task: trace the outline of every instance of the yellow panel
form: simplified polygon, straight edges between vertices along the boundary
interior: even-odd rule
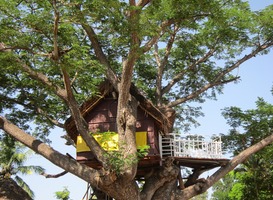
[[[90,150],[90,149],[86,144],[84,140],[83,140],[81,136],[77,136],[77,143],[76,148],[77,152],[91,151]]]
[[[107,133],[103,134],[93,134],[93,136],[96,140],[105,150],[109,151],[113,151],[118,150],[118,134],[110,134]],[[147,132],[136,132],[136,143],[137,147],[147,145]],[[90,150],[90,149],[85,142],[81,136],[77,136],[77,152],[91,151]]]
[[[110,133],[105,133],[103,134],[93,134],[93,136],[96,140],[105,150],[110,151],[118,150],[118,135],[117,133],[113,134],[113,133],[108,134]]]
[[[137,147],[147,145],[147,132],[136,132],[136,143]]]

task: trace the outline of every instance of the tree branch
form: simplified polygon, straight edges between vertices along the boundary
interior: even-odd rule
[[[117,91],[118,91],[118,84],[119,80],[115,73],[111,67],[110,63],[109,63],[107,58],[103,52],[99,42],[96,34],[92,27],[87,23],[84,17],[81,17],[81,25],[87,34],[88,37],[91,42],[94,49],[96,55],[99,61],[102,65],[106,67],[106,75],[108,79]]]
[[[187,71],[187,70],[185,70],[179,73],[175,76],[174,77],[162,90],[162,94],[164,94],[168,93],[175,84],[181,80]],[[188,67],[188,71],[189,70],[193,69],[199,64],[205,61],[213,55],[213,53],[217,50],[215,49],[210,49],[206,54],[194,63]]]
[[[130,7],[131,6],[136,6],[136,4],[135,0],[129,0]]]
[[[220,85],[226,84],[230,82],[233,82],[239,79],[239,77],[236,77],[231,79],[223,81],[222,81],[211,83],[206,84],[206,85],[199,89],[187,96],[179,99],[174,100],[176,101],[170,102],[171,103],[167,104],[167,107],[171,107],[171,108],[176,106],[187,101],[191,99],[193,99],[200,95],[200,94],[213,87]]]
[[[58,178],[62,176],[63,176],[68,173],[67,171],[63,171],[63,172],[57,174],[51,175],[53,174],[48,174],[44,172],[43,171],[40,175],[44,176],[46,178]]]
[[[106,153],[101,147],[95,139],[89,134],[87,122],[85,120],[82,116],[80,111],[76,100],[71,87],[71,84],[69,76],[65,68],[62,68],[63,80],[67,94],[67,103],[69,107],[77,129],[79,133],[83,138],[87,145],[94,154],[97,159],[102,162],[103,166],[107,165],[107,161],[104,155]]]
[[[57,9],[56,4],[56,0],[53,0],[54,15],[55,15],[54,19],[54,23],[53,40],[54,48],[52,58],[53,60],[57,61],[59,60],[59,56],[58,39],[58,31],[59,15],[59,11]]]
[[[165,32],[166,28],[171,25],[176,23],[178,24],[182,21],[187,19],[180,19],[176,20],[172,19],[168,19],[170,20],[163,21],[159,27],[156,35],[153,37],[145,44],[141,47],[143,53],[144,53],[150,50],[152,47]],[[197,20],[199,18],[206,17],[204,16],[208,16],[211,14],[205,13],[201,14],[197,14],[193,16],[189,16],[191,17],[191,19]]]
[[[117,188],[122,188],[126,191],[131,192],[130,194],[134,195],[135,200],[138,193],[137,186],[134,180],[126,182],[127,184],[124,185],[124,180],[116,176],[115,171],[111,171],[104,168],[100,170],[96,170],[86,165],[78,163],[77,161],[66,156],[60,153],[41,141],[28,134],[12,123],[0,115],[0,128],[20,142],[42,156],[65,171],[69,172],[91,184],[92,187],[97,188],[107,194],[116,199],[125,199],[126,194],[121,194],[120,191],[117,191]]]
[[[229,67],[225,70],[219,73],[217,77],[216,76],[215,81],[218,81],[224,77],[224,75],[225,75],[235,69],[239,67],[240,65],[253,57],[254,57],[259,53],[272,46],[273,44],[273,42],[268,42],[270,43],[265,43],[261,45],[258,45],[256,49],[249,54],[245,55],[244,57],[240,59],[231,66]]]
[[[119,93],[117,111],[117,131],[119,135],[119,146],[122,147],[121,150],[125,158],[129,156],[135,156],[137,151],[136,143],[135,138],[135,127],[137,111],[137,102],[135,98],[130,94],[130,90],[132,83],[133,70],[136,60],[139,56],[139,52],[140,40],[138,32],[139,30],[139,14],[142,10],[133,9],[129,9],[127,18],[130,25],[129,29],[130,33],[130,48],[127,56],[122,62],[122,72],[121,79],[118,90]],[[134,180],[135,175],[137,171],[137,163],[131,163],[130,165],[124,166],[124,177],[129,181]],[[130,6],[134,7],[136,5],[135,0],[130,0],[129,2]]]
[[[185,97],[181,98],[169,103],[167,106],[168,107],[174,107],[191,99],[195,98],[202,93],[207,90],[215,86],[221,85],[238,80],[239,77],[237,77],[227,80],[222,80],[226,74],[237,68],[243,63],[250,59],[250,58],[254,57],[259,53],[264,50],[272,46],[273,45],[273,41],[262,45],[259,45],[256,49],[249,54],[245,55],[244,57],[240,59],[232,65],[219,73],[218,74],[213,81],[207,84],[198,90],[192,93]],[[180,80],[174,79],[177,83]],[[170,87],[171,84],[167,86]],[[205,57],[201,58],[204,59],[205,59]],[[164,87],[164,91],[166,90]],[[180,73],[179,77],[181,75]]]
[[[233,170],[235,167],[244,162],[247,158],[253,154],[254,154],[273,142],[273,133],[272,131],[270,135],[254,145],[246,149],[236,156],[231,160],[230,160],[228,164],[222,167],[218,170],[211,176],[202,182],[199,182],[193,185],[186,188],[182,191],[176,190],[175,195],[175,199],[179,200],[184,199],[189,199],[194,196],[195,196],[204,192],[223,177],[229,172]]]
[[[41,141],[28,134],[12,123],[0,115],[0,128],[20,142],[22,143],[54,164],[62,168],[66,171],[71,173],[88,182],[93,186],[100,187],[103,191],[108,186],[114,182],[116,178],[113,174],[103,170],[95,170],[85,165],[80,164],[74,160],[60,153]]]
[[[161,61],[158,54],[158,47],[156,43],[155,46],[155,53],[154,53],[156,60],[158,71],[157,69],[156,86],[156,95],[155,95],[158,102],[157,101],[158,106],[162,106],[162,81],[164,68],[166,67],[171,50],[175,39],[176,33],[177,33],[179,29],[178,26],[174,26],[174,28],[173,32],[170,37],[166,47],[164,58]]]
[[[67,94],[65,90],[61,88],[57,85],[50,81],[47,76],[40,72],[36,71],[21,61],[22,60],[17,59],[16,61],[20,64],[21,64],[21,69],[26,72],[29,76],[35,80],[36,80],[44,84],[53,90],[54,93],[64,101],[67,103]]]
[[[75,121],[76,126],[79,132],[80,133],[87,144],[98,160],[102,162],[103,165],[105,165],[106,161],[103,155],[104,151],[93,137],[90,136],[86,122],[82,117],[80,112],[75,98],[71,89],[71,86],[68,74],[64,69],[62,70],[64,79],[64,83],[66,88],[65,90],[54,84],[49,80],[47,76],[39,72],[35,71],[25,64],[18,59],[17,58],[17,62],[21,64],[22,68],[25,72],[29,74],[29,76],[38,81],[41,82],[51,88],[55,94],[65,101],[65,102],[69,107],[71,111],[73,117]],[[41,109],[37,109],[38,113],[43,111]]]
[[[193,169],[193,173],[189,175],[189,177],[187,179],[186,183],[184,185],[185,187],[189,187],[189,186],[194,184],[198,181],[197,180],[201,174],[208,170],[209,169]]]
[[[103,153],[104,151],[96,141],[93,137],[90,136],[86,122],[81,115],[75,98],[71,89],[71,86],[68,73],[63,69],[62,69],[65,87],[65,89],[63,89],[58,86],[53,84],[48,78],[48,77],[41,73],[35,71],[25,64],[23,63],[19,60],[16,60],[22,64],[22,69],[29,74],[32,78],[41,82],[48,86],[48,87],[53,88],[53,92],[58,96],[65,101],[65,102],[69,107],[72,115],[75,121],[76,126],[79,132],[91,150],[96,156],[103,164],[106,164],[105,157],[104,159]]]
[[[152,1],[150,0],[140,0],[137,2],[137,6],[139,6],[143,8],[149,3]]]
[[[40,114],[46,118],[53,124],[61,128],[64,128],[64,124],[59,122],[58,120],[54,119],[47,115],[45,111],[41,108],[31,104],[26,104],[16,99],[6,96],[4,96],[0,95],[0,100],[3,102],[8,102],[20,105],[25,107],[26,108],[30,109],[38,113],[39,114]]]
[[[139,47],[140,43],[140,40],[138,35],[139,15],[139,11],[133,9],[129,11],[128,20],[130,25],[131,24],[130,28],[131,34],[130,49],[127,58],[124,59],[122,63],[122,73],[119,91],[119,104],[122,105],[126,105],[130,95],[130,90],[132,78],[133,70],[135,62],[139,55],[138,54]],[[130,6],[135,6],[135,0],[130,0],[129,2]]]
[[[153,37],[145,44],[141,47],[142,52],[144,53],[150,50],[155,43],[157,42],[160,37],[165,31],[166,28],[172,24],[176,23],[175,22],[174,20],[167,20],[163,22],[162,22],[159,28],[158,29],[157,34]]]
[[[64,124],[59,122],[58,120],[52,118],[48,115],[46,113],[44,110],[38,107],[36,107],[36,112],[40,114],[50,121],[51,123],[61,128],[64,128]]]
[[[45,53],[32,51],[34,50],[30,48],[25,46],[7,46],[3,43],[0,43],[0,52],[10,52],[12,50],[24,50],[34,55],[36,55],[49,58],[49,59],[53,59],[55,54],[53,49],[53,52]],[[72,48],[68,48],[70,49],[66,49],[58,50],[58,55],[61,56],[68,52],[72,50]],[[54,41],[53,42],[54,44]]]

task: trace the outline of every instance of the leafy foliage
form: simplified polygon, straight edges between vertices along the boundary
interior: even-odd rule
[[[129,155],[125,157],[123,153],[122,148],[121,148],[117,151],[108,151],[105,155],[105,156],[108,160],[108,164],[111,170],[113,170],[117,175],[121,175],[124,170],[125,169],[133,165],[131,164],[136,164],[138,160],[136,155],[130,154]]]
[[[138,5],[133,5],[133,1],[114,0],[104,1],[97,0],[87,1],[41,1],[1,0],[0,5],[0,102],[1,121],[5,118],[38,139],[48,142],[48,135],[55,126],[64,128],[64,122],[71,114],[81,135],[88,132],[88,127],[80,118],[79,106],[93,95],[98,95],[97,86],[103,79],[108,79],[115,86],[119,93],[118,101],[124,99],[118,112],[125,115],[117,119],[119,131],[122,123],[131,128],[129,137],[133,135],[133,117],[122,109],[127,107],[131,80],[155,106],[173,122],[173,117],[177,120],[175,124],[178,128],[182,127],[188,130],[191,125],[198,125],[196,118],[202,115],[200,103],[208,99],[216,99],[218,94],[222,93],[225,84],[238,81],[241,77],[233,71],[243,63],[259,54],[266,54],[273,45],[272,6],[258,12],[251,12],[248,2],[241,0],[232,1],[228,0],[178,0],[138,1]],[[249,118],[234,107],[234,112],[227,111],[226,116],[235,114],[232,124],[243,125],[248,136],[237,134],[239,130],[233,129],[234,141],[227,143],[227,147],[232,147],[235,153],[264,137],[272,126],[266,124],[266,115],[261,121]],[[136,166],[137,156],[131,154],[125,158],[123,154],[127,149],[120,148],[116,154],[101,155],[100,148],[96,148],[97,157],[101,160],[105,157],[118,173],[122,173],[123,166],[130,165]],[[127,125],[128,119],[132,119],[132,124]],[[97,144],[90,138],[89,143]],[[120,84],[128,89],[123,90]],[[104,190],[110,191],[109,187]]]
[[[55,196],[57,199],[64,200],[68,200],[71,198],[69,197],[70,193],[69,191],[66,187],[61,191],[59,191],[55,192]]]
[[[236,190],[237,187],[238,189],[239,183],[236,183],[235,175],[237,175],[233,172],[231,172],[227,174],[220,180],[215,184],[214,184],[212,188],[213,190],[212,196],[212,200],[229,200],[233,198],[229,196],[231,195],[230,194],[231,190]]]
[[[32,198],[34,197],[34,193],[18,174],[25,175],[29,175],[33,173],[37,173],[39,174],[45,171],[43,168],[39,166],[30,165],[28,166],[24,165],[24,164],[29,157],[33,152],[29,150],[30,151],[26,151],[24,146],[23,146],[8,135],[7,136],[6,134],[1,136],[0,145],[0,177],[1,179],[6,178],[13,178],[21,188],[25,190]]]
[[[150,148],[150,146],[148,145],[141,145],[143,146],[138,146],[138,149],[137,154],[138,158],[142,158],[146,156],[146,154],[147,156]]]
[[[244,111],[237,107],[226,108],[223,113],[224,116],[227,120],[227,122],[232,128],[227,136],[223,136],[223,140],[225,141],[225,148],[228,149],[235,154],[237,154],[244,149],[258,142],[263,138],[267,137],[271,133],[273,126],[273,106],[265,101],[261,98],[259,98],[256,103],[257,108]]]
[[[206,98],[216,99],[216,93],[221,93],[224,83],[239,79],[228,71],[237,60],[239,55],[246,50],[257,48],[257,44],[268,44],[271,40],[272,27],[270,23],[272,8],[268,7],[264,11],[252,13],[247,2],[241,1],[171,1],[163,0],[151,3],[146,8],[141,10],[138,23],[133,25],[129,23],[126,14],[128,10],[140,9],[131,7],[124,1],[111,0],[106,2],[94,1],[89,2],[83,1],[67,2],[57,1],[56,6],[60,19],[58,29],[58,48],[61,58],[57,64],[53,59],[54,41],[54,10],[51,2],[33,1],[1,1],[0,33],[2,37],[0,43],[8,49],[0,52],[1,63],[0,82],[0,99],[2,103],[0,107],[1,112],[5,111],[7,117],[22,128],[29,129],[28,122],[36,125],[36,134],[46,141],[46,137],[57,121],[62,123],[69,114],[68,109],[56,95],[53,89],[48,87],[34,79],[29,79],[29,75],[21,69],[23,63],[28,65],[37,72],[43,73],[57,86],[63,86],[60,68],[65,68],[73,81],[73,88],[79,105],[92,95],[96,95],[96,85],[105,77],[106,71],[95,54],[95,50],[85,32],[83,25],[91,25],[95,31],[101,47],[111,67],[118,76],[121,72],[121,60],[128,55],[130,42],[130,31],[137,31],[141,46],[160,34],[154,47],[144,53],[139,52],[139,58],[136,62],[134,73],[134,81],[138,87],[142,89],[155,104],[164,105],[182,98],[187,98],[209,84],[215,85],[186,101],[189,102],[204,102]],[[194,107],[182,100],[179,104],[175,103],[178,118],[176,126],[189,127],[193,124],[198,125],[195,118],[202,115],[200,106]],[[161,75],[158,70],[160,59],[163,70]],[[161,27],[165,23],[171,23],[165,28]],[[158,75],[162,76],[162,81],[158,80]],[[160,94],[156,94],[158,90],[162,90]],[[172,48],[168,50],[168,43]]]
[[[150,148],[150,146],[149,145],[145,145],[139,146],[136,148],[138,149],[136,155],[132,154],[129,155],[125,157],[123,153],[123,150],[126,145],[126,143],[120,145],[118,144],[118,140],[117,133],[108,131],[109,132],[95,133],[90,133],[95,137],[97,141],[107,152],[106,151],[105,156],[108,160],[109,162],[108,164],[112,171],[113,170],[118,174],[120,174],[124,168],[125,168],[132,165],[133,164],[137,163],[139,159],[140,159],[147,155]]]
[[[267,147],[255,154],[250,156],[240,167],[236,169],[234,173],[231,173],[214,186],[215,190],[214,195],[217,199],[267,199],[273,199],[272,186],[273,175],[272,166],[272,156],[273,146],[269,144]],[[266,102],[261,98],[259,98],[256,103],[257,108],[244,111],[236,107],[226,108],[223,114],[227,119],[232,128],[227,136],[222,137],[227,149],[228,149],[236,155],[245,148],[249,147],[258,142],[263,138],[272,133],[273,123],[273,105]]]

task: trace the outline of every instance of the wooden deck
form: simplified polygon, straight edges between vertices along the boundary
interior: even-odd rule
[[[183,157],[174,157],[175,161],[177,165],[191,168],[198,169],[207,169],[207,170],[226,165],[229,161],[229,159],[219,158],[201,158]]]
[[[214,168],[219,167],[226,165],[229,161],[229,159],[220,158],[203,158],[183,157],[173,157],[174,159],[174,164],[180,167],[187,167],[195,169],[209,170]],[[147,156],[139,160],[137,174],[135,178],[140,179],[144,178],[147,174],[151,173],[152,171],[160,168],[165,159],[166,158],[160,159],[162,158],[158,155],[154,156]],[[99,169],[102,167],[100,163],[93,157],[91,156],[90,152],[82,152],[77,154],[77,161],[80,163],[84,164],[95,169]]]

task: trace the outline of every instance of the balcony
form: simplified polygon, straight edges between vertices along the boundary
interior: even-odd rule
[[[181,135],[177,134],[170,134],[169,136],[165,137],[159,137],[160,143],[161,145],[160,150],[160,154],[162,158],[170,156],[174,157],[193,158],[219,159],[223,159],[222,150],[222,144],[221,137],[215,137],[213,140],[205,141],[205,139],[200,136],[196,135],[190,135],[186,137],[181,137]]]

